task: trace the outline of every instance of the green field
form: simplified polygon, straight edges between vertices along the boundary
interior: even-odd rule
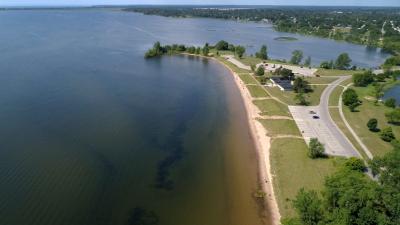
[[[361,72],[363,71],[355,70],[344,70],[328,69],[324,69],[320,68],[316,73],[316,75],[323,76],[339,76],[354,75],[352,74]]]
[[[337,77],[305,77],[303,78],[311,84],[328,84],[333,82],[334,81],[338,79]]]
[[[239,76],[244,83],[247,84],[257,84],[257,82],[253,76],[249,74],[239,74]]]
[[[343,109],[346,118],[355,132],[356,132],[365,145],[366,145],[373,155],[382,155],[386,153],[392,149],[391,144],[384,141],[380,139],[379,132],[373,132],[369,131],[366,125],[369,119],[374,118],[378,119],[378,126],[380,129],[391,126],[396,136],[396,137],[400,137],[400,126],[388,124],[384,113],[390,111],[391,109],[381,104],[375,104],[375,103],[371,94],[373,88],[371,87],[364,88],[360,87],[353,87],[358,94],[360,99],[363,101],[362,105],[357,108],[358,112],[350,112],[349,108],[344,106]]]
[[[296,124],[293,120],[283,119],[259,119],[259,120],[264,127],[268,130],[267,133],[268,136],[273,137],[281,135],[293,135],[301,137],[301,135]]]
[[[247,87],[252,97],[258,98],[263,97],[269,97],[269,96],[263,87],[258,85],[251,85],[247,86]]]
[[[296,212],[293,210],[291,202],[295,197],[298,191],[303,187],[309,190],[320,190],[322,189],[325,176],[329,175],[335,172],[337,167],[342,164],[343,159],[339,158],[319,159],[310,159],[307,155],[307,146],[303,140],[290,138],[281,138],[279,139],[273,139],[270,150],[271,158],[270,160],[274,179],[273,182],[275,192],[282,217],[290,217],[295,216]]]
[[[337,86],[332,92],[329,98],[329,106],[338,106],[340,96],[343,90],[343,87],[339,86]]]
[[[262,115],[273,116],[291,116],[287,106],[281,103],[276,101],[273,99],[266,99],[262,100],[254,100],[253,103],[259,108],[262,113]]]

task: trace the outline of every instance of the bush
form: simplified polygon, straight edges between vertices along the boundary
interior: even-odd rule
[[[320,142],[319,142],[317,138],[311,138],[309,144],[309,154],[308,152],[309,157],[313,159],[326,156],[325,155],[325,149],[324,145]]]
[[[262,65],[258,67],[256,71],[256,75],[259,76],[263,76],[265,73],[264,65],[263,67]]]
[[[228,50],[229,48],[229,43],[223,40],[222,40],[218,42],[215,46],[216,49],[221,51],[222,50]]]
[[[396,108],[389,112],[385,113],[385,115],[389,123],[396,124],[400,124],[400,108]]]
[[[386,104],[384,105],[391,108],[395,108],[396,106],[396,99],[394,98],[390,98],[386,100],[384,104]]]
[[[347,168],[351,170],[359,171],[362,172],[366,170],[366,167],[364,161],[361,159],[353,157],[347,159],[344,165]]]
[[[369,120],[367,124],[367,128],[368,127],[370,131],[376,131],[377,129],[378,123],[377,119],[373,118]]]
[[[380,135],[381,139],[387,142],[390,142],[396,139],[394,135],[391,127],[388,127],[382,130]]]

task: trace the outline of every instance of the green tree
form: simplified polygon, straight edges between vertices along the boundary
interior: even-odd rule
[[[395,108],[396,106],[396,99],[394,98],[390,98],[386,100],[384,104],[386,104],[384,105],[391,108]]]
[[[385,113],[385,115],[389,123],[395,124],[399,124],[400,122],[400,108],[395,108],[397,109],[394,109],[389,112]]]
[[[263,60],[267,60],[268,58],[267,47],[266,45],[262,45],[262,46],[259,52],[256,53],[256,57]]]
[[[347,89],[347,90],[343,92],[343,100],[342,100],[344,105],[348,106],[352,112],[354,112],[356,107],[360,105],[361,104],[357,94],[355,90],[350,88]]]
[[[335,68],[337,69],[341,69],[343,70],[348,69],[351,65],[350,66],[351,61],[352,61],[347,53],[344,53],[340,54],[336,60],[335,64]]]
[[[385,142],[390,142],[395,139],[395,137],[393,131],[391,127],[387,127],[387,128],[382,129],[380,136],[382,140],[387,141]]]
[[[367,126],[370,131],[377,131],[378,123],[377,119],[373,118],[372,118],[367,122]]]
[[[325,155],[325,148],[323,144],[316,138],[311,138],[309,144],[309,149],[308,156],[313,159],[320,157],[324,157]]]
[[[197,47],[195,53],[195,54],[199,55],[201,52],[201,48],[199,47]]]
[[[304,93],[308,93],[308,92],[312,91],[311,86],[310,88],[309,82],[300,77],[296,77],[293,83],[293,89],[295,93],[300,93],[300,92]]]
[[[229,46],[229,43],[223,40],[222,40],[218,42],[215,46],[216,49],[220,51],[224,50],[228,50]]]
[[[208,56],[209,54],[209,45],[210,44],[206,43],[203,48],[202,51],[202,52],[204,56]]]
[[[384,92],[383,93],[384,88],[384,85],[382,84],[378,84],[378,83],[374,85],[374,93],[375,99],[375,103],[376,105],[382,96],[383,98]]]
[[[276,75],[278,75],[282,77],[282,79],[287,80],[293,80],[294,76],[294,72],[293,74],[292,70],[286,68],[280,67],[276,69],[273,74]]]
[[[297,101],[297,104],[305,106],[309,105],[309,103],[306,98],[303,92],[299,92],[299,94],[298,92],[294,98],[295,101]]]
[[[238,45],[240,46],[236,46],[235,49],[235,53],[239,58],[243,58],[242,57],[244,54],[246,50],[245,47]]]
[[[309,67],[311,66],[311,58],[312,57],[308,56],[305,61],[304,66]]]
[[[303,187],[298,193],[295,200],[293,201],[293,205],[300,217],[300,219],[304,225],[317,225],[322,221],[323,217],[322,202],[315,191],[305,191]]]
[[[264,66],[260,65],[257,69],[256,71],[256,75],[259,76],[263,76],[265,74],[265,70]]]
[[[303,52],[300,50],[295,50],[292,52],[292,56],[290,61],[291,63],[296,65],[300,64],[301,60],[302,62],[303,56]]]
[[[352,78],[355,86],[360,87],[364,87],[374,82],[374,76],[372,72],[373,71],[367,71],[363,73],[359,73],[353,74]]]

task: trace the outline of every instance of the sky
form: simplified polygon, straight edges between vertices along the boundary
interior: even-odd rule
[[[106,5],[147,4],[200,4],[204,5],[209,4],[218,4],[241,5],[317,5],[321,6],[326,5],[330,6],[334,5],[345,6],[400,6],[400,0],[0,0],[0,6],[43,6],[47,5],[51,6],[93,5]]]

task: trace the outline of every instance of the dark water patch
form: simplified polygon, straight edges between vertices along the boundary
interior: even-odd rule
[[[159,219],[155,212],[154,211],[150,211],[143,208],[137,207],[135,207],[132,211],[128,221],[127,225],[158,225],[159,223]]]

